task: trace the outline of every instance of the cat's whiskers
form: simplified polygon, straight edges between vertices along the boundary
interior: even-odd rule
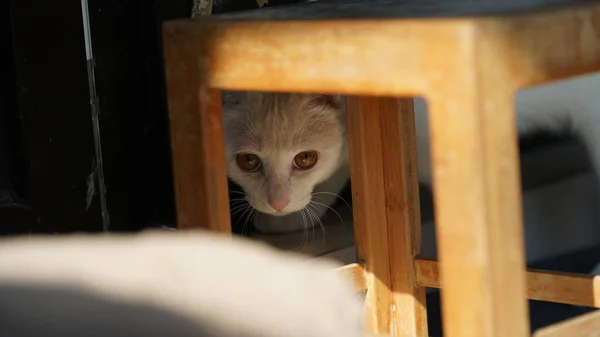
[[[248,225],[252,225],[254,219],[259,212],[255,208],[251,206],[246,198],[245,199],[246,194],[245,192],[237,191],[230,191],[230,193],[237,194],[244,196],[243,198],[230,198],[230,216],[232,217],[241,212],[242,212],[240,216],[235,223],[234,226],[237,226],[242,219],[244,220],[241,231],[245,232]]]
[[[257,217],[262,215],[264,214],[260,212],[256,209],[255,208],[254,214],[250,222],[250,225],[253,226],[255,221]]]
[[[306,246],[308,243],[308,236],[307,232],[308,224],[305,213],[303,212],[306,210],[302,209],[299,211],[302,218],[302,221],[304,229],[303,228],[302,235],[302,245],[301,250],[303,250]]]
[[[246,203],[242,203],[238,205],[236,205],[230,208],[230,215],[233,216],[240,210],[243,209],[249,205]]]
[[[318,207],[316,206],[324,207],[330,210],[335,213],[340,220],[343,226],[345,226],[346,225],[344,221],[342,216],[333,208],[321,202],[312,200],[309,202],[314,205],[312,206]],[[317,196],[316,198],[318,198]]]
[[[312,201],[307,204],[306,209],[308,213],[316,222],[319,226],[323,235],[322,240],[323,244],[325,242],[326,234],[325,227],[321,219],[312,207],[316,208],[316,203],[315,205]],[[313,223],[313,240],[314,238],[314,221]]]
[[[254,208],[250,206],[248,206],[252,209],[250,211],[246,216],[246,218],[242,226],[242,231],[243,233],[248,225],[248,224],[252,224],[252,220],[253,220],[255,215],[256,215],[257,210]]]
[[[311,214],[311,215],[319,225],[323,233],[324,234],[325,234],[324,230],[324,225],[322,221],[318,215],[317,214],[318,208],[317,210],[316,205],[315,203],[311,201],[310,203],[306,205],[306,208],[309,214]]]
[[[233,216],[242,211],[248,209],[246,208],[251,208],[251,206],[249,204],[245,203],[238,205],[230,209],[230,215]]]
[[[308,220],[310,220],[311,239],[311,243],[314,241],[315,237],[315,223],[312,213],[310,209],[311,208],[305,207],[306,215],[307,213]]]
[[[230,189],[229,193],[238,194],[244,195],[245,197],[246,193],[242,191],[237,191],[233,190],[232,192]]]
[[[235,199],[230,199],[230,212],[234,212],[233,211],[241,206],[247,205],[248,203],[248,201],[244,198],[233,198]]]
[[[335,196],[335,197],[341,199],[339,200],[343,201],[350,211],[352,211],[352,208],[348,202],[342,197],[338,194],[332,192],[322,191],[320,192],[315,192],[311,194],[311,196],[315,196],[323,194]]]
[[[248,215],[254,210],[254,208],[248,204],[243,210],[244,210],[240,216],[240,218],[236,221],[235,226],[237,226],[240,221],[240,220],[245,219],[247,220]],[[243,229],[244,227],[245,222],[246,224],[246,220],[242,226]]]

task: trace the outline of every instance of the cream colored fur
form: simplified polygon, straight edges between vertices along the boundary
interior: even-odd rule
[[[339,192],[347,183],[349,176],[344,110],[339,97],[330,96],[274,93],[239,93],[225,92],[224,97],[224,122],[228,176],[243,188],[245,195],[241,197],[250,203],[251,209],[233,202],[233,211],[252,219],[255,227],[264,232],[285,232],[311,228],[319,224],[321,217],[335,201]],[[302,171],[294,170],[292,166],[293,159],[296,154],[308,150],[317,150],[319,158],[316,165],[310,170]],[[235,159],[237,153],[250,153],[258,155],[262,162],[262,169],[256,172],[246,172],[237,165]],[[278,193],[289,196],[290,202],[283,212],[278,212],[267,204],[268,190],[278,189]]]

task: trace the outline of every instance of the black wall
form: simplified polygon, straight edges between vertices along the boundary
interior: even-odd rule
[[[88,0],[90,29],[94,60],[87,64],[81,4],[80,0],[43,1],[39,0],[0,0],[0,140],[0,234],[56,233],[103,230],[103,219],[110,219],[110,231],[131,231],[158,224],[171,224],[175,222],[172,178],[160,35],[161,21],[191,16],[192,0]],[[99,131],[106,194],[105,198],[107,214],[103,214],[99,182],[99,172],[93,123],[91,102],[97,102]],[[215,0],[214,13],[257,8],[255,0]],[[287,0],[271,0],[267,6],[299,2]],[[95,86],[96,98],[90,99],[90,78]]]

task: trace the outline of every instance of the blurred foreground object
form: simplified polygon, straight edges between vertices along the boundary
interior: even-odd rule
[[[80,235],[5,239],[0,242],[0,322],[3,336],[78,337],[83,335],[121,337],[151,336],[238,337],[307,337],[347,337],[362,336],[362,303],[350,284],[334,271],[334,264],[280,252],[261,244],[204,232],[166,233],[151,232],[138,235]]]

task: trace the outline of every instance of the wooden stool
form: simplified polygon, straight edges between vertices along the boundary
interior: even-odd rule
[[[343,269],[355,278],[358,288],[367,290],[371,331],[399,336],[428,337],[424,287],[442,287],[444,334],[449,337],[516,337],[530,335],[526,298],[598,307],[600,300],[594,289],[597,282],[592,277],[526,270],[524,260],[521,200],[516,127],[513,104],[514,93],[523,87],[600,70],[600,3],[591,1],[547,0],[551,7],[540,8],[538,0],[510,0],[494,2],[465,1],[416,2],[412,4],[395,4],[390,1],[318,2],[222,15],[198,20],[176,20],[163,25],[176,191],[178,226],[230,232],[222,123],[220,90],[342,93],[348,96],[348,127],[358,263]],[[437,237],[440,263],[417,258],[421,246],[412,97],[421,94],[429,103]]]

